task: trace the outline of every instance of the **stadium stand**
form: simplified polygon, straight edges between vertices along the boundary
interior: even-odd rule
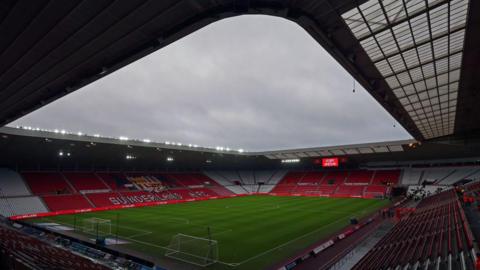
[[[432,168],[428,167],[424,168],[406,168],[403,172],[403,176],[401,180],[401,184],[406,185],[417,185],[421,184],[425,181],[437,185],[451,185],[460,180],[467,179],[475,179],[480,177],[480,168],[472,166],[467,166],[463,167],[448,167]]]
[[[62,174],[65,176],[66,180],[70,182],[73,187],[78,191],[80,192],[84,191],[97,190],[109,190],[109,187],[100,179],[93,173],[71,172],[66,172]]]
[[[264,193],[269,193],[284,176],[287,172],[284,170],[243,170],[239,171],[205,171],[203,174],[229,190],[230,194]]]
[[[353,269],[474,269],[475,258],[472,254],[473,240],[471,232],[465,219],[465,215],[456,194],[452,189],[422,200],[411,215],[403,219],[384,237],[357,263]]]
[[[109,172],[26,172],[22,173],[25,183],[20,175],[12,171],[1,170],[2,175],[12,183],[8,185],[14,194],[25,194],[24,199],[30,204],[32,213],[51,211],[109,206],[142,202],[200,198],[244,194],[267,193],[282,195],[346,197],[361,197],[366,198],[385,197],[390,193],[391,187],[404,182],[416,183],[424,179],[442,179],[436,183],[453,183],[465,177],[476,176],[479,172],[478,167],[446,167],[442,168],[409,168],[402,172],[398,170],[386,170],[378,169],[374,170],[312,171],[259,170],[227,171],[206,171],[202,173],[145,173],[139,172],[131,173]],[[31,210],[22,206],[21,199],[15,199],[18,208],[8,207],[14,199],[2,200],[2,210],[5,215],[24,214]],[[431,192],[425,191],[425,195],[433,194],[438,189],[433,186],[427,186]],[[30,193],[30,188],[34,194]],[[412,176],[413,180],[408,178]]]
[[[285,176],[270,192],[276,194],[287,194],[318,196],[349,197],[364,197],[368,198],[379,197],[383,197],[389,194],[390,190],[390,186],[396,186],[399,182],[400,170],[356,170],[352,171],[340,171],[320,172],[316,171],[302,172],[288,172]]]
[[[382,197],[389,193],[388,192],[389,187],[382,185],[368,185],[365,190],[364,192],[364,196],[367,197]]]
[[[29,186],[32,192],[37,195],[56,194],[70,194],[75,193],[73,187],[66,182],[64,178],[60,173],[54,172],[23,172],[22,174],[24,178]]]
[[[350,171],[347,178],[346,177],[345,183],[360,184],[366,185],[370,184],[375,173],[375,171],[372,171],[356,170],[354,171]]]
[[[0,215],[7,216],[7,217],[15,215],[27,214],[43,212],[48,212],[48,210],[42,201],[38,196],[32,196],[28,187],[18,173],[14,171],[5,169],[0,169]]]
[[[352,185],[348,185],[342,184],[341,186],[340,184],[335,192],[335,195],[344,195],[358,197],[362,197],[364,193],[365,186]]]
[[[79,194],[75,194],[71,195],[49,195],[41,197],[51,211],[57,211],[75,209],[85,209],[94,207],[83,195]]]
[[[17,215],[40,213],[48,212],[48,210],[40,198],[36,196],[24,196],[20,197],[0,197],[0,214],[7,217]]]
[[[373,178],[370,184],[375,185],[381,185],[390,184],[388,183],[395,185],[399,183],[401,175],[401,171],[399,170],[376,170],[374,173]]]
[[[117,191],[126,191],[132,189],[133,187],[129,181],[127,180],[125,175],[118,173],[112,173],[98,172],[100,173],[95,173],[96,176],[105,183],[106,183],[108,187],[112,190]]]
[[[11,170],[0,168],[0,195],[17,196],[26,196],[31,195],[30,191],[25,183],[21,177],[17,172]]]
[[[52,245],[13,229],[0,225],[0,249],[0,254],[2,258],[9,258],[9,263],[12,268],[10,269],[74,269],[97,270],[110,269],[102,265],[97,264],[88,259],[84,258],[62,248]]]
[[[111,198],[121,197],[120,193],[114,192],[108,192],[106,193],[94,193],[86,194],[86,196],[89,200],[91,202],[97,207],[102,207],[115,205],[112,200],[115,200]]]

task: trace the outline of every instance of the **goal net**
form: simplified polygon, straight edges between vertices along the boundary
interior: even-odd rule
[[[83,227],[82,225],[83,232],[99,237],[106,237],[111,235],[112,233],[111,229],[112,225],[111,226],[111,221],[107,219],[95,218],[88,218],[83,220]]]
[[[178,234],[173,236],[171,241],[167,249],[165,256],[179,260],[185,262],[199,266],[204,267],[211,265],[218,261],[218,242],[214,240],[182,234]]]

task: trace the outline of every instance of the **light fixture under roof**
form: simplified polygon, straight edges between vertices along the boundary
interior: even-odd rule
[[[343,14],[342,17],[382,76],[411,118],[423,136],[427,139],[448,135],[454,133],[454,128],[459,84],[469,0],[413,0],[409,1],[397,0],[370,0]]]

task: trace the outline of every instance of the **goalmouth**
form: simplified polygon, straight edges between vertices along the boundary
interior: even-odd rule
[[[112,235],[112,227],[111,220],[98,218],[92,217],[94,218],[88,218],[83,220],[82,232],[94,235],[98,238],[99,237],[107,237]]]
[[[181,261],[199,266],[204,267],[214,264],[218,261],[218,242],[215,240],[187,235],[179,233],[173,236],[171,241],[167,249],[165,256],[171,258]]]

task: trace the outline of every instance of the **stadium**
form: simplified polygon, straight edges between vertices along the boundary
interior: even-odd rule
[[[480,90],[476,82],[480,75],[480,0],[280,0],[46,1],[5,0],[0,3],[0,188],[0,269],[169,269],[279,269],[350,269],[457,270],[480,269],[480,199]],[[66,130],[10,125],[15,121],[148,56],[213,23],[242,15],[268,15],[286,19],[299,25],[350,75],[359,83],[390,116],[411,135],[412,139],[258,151],[117,136],[104,136]]]

